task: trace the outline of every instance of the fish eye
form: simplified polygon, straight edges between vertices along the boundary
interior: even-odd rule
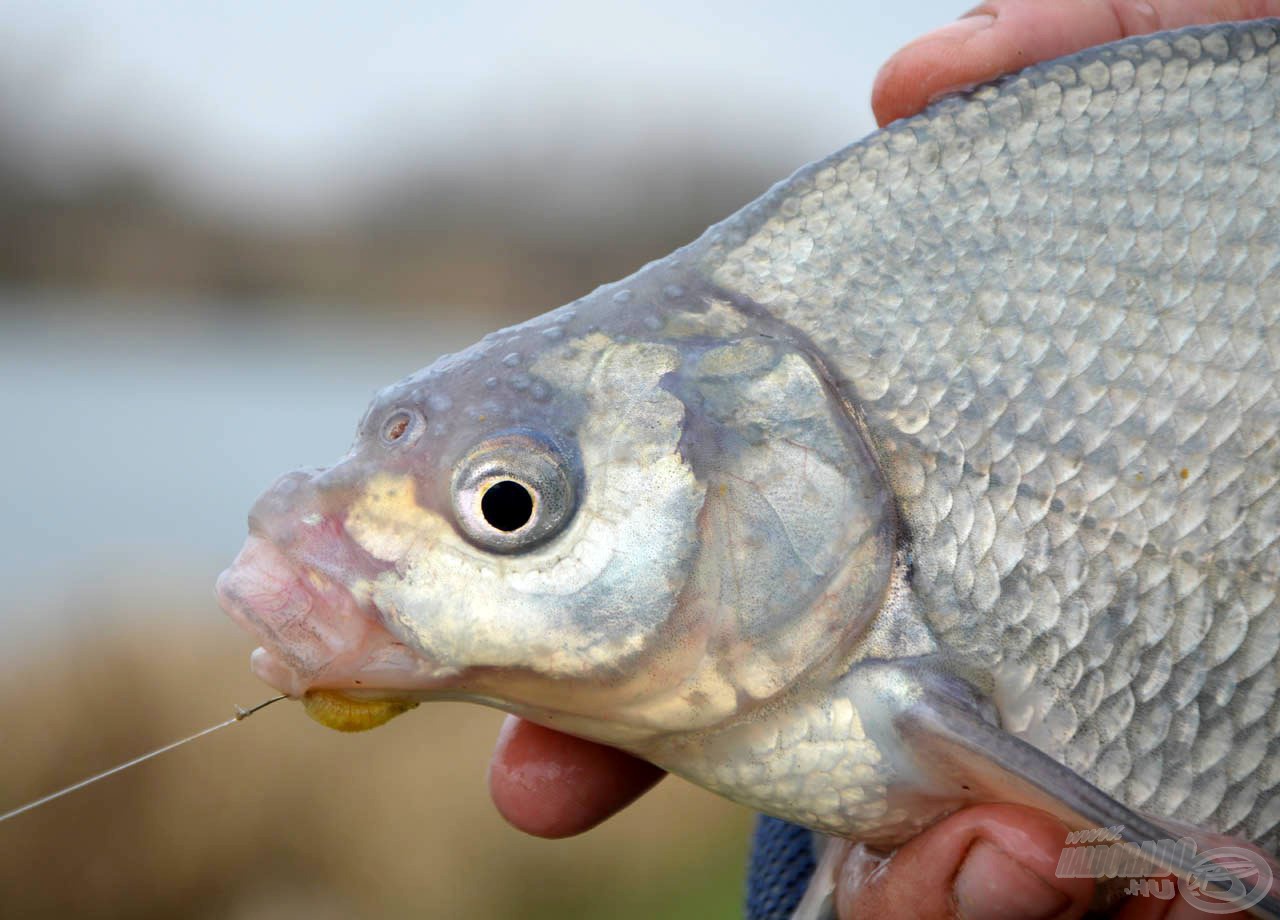
[[[494,552],[512,553],[531,548],[560,532],[572,516],[576,504],[575,471],[567,457],[547,440],[533,433],[518,431],[499,435],[477,445],[464,456],[455,469],[452,485],[453,508],[459,528],[473,544]]]
[[[508,533],[517,531],[532,519],[534,510],[534,499],[529,489],[522,484],[511,480],[501,480],[489,486],[484,492],[481,498],[481,512],[485,521],[497,530]]]
[[[419,413],[406,409],[401,408],[392,411],[384,420],[380,428],[380,437],[385,446],[402,445],[414,442],[422,431],[425,421]]]

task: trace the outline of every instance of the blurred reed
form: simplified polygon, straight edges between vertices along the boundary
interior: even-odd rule
[[[280,704],[247,721],[0,826],[0,915],[18,917],[173,917],[264,918],[433,917],[736,917],[749,815],[673,778],[624,814],[578,839],[552,842],[525,837],[504,824],[489,804],[483,775],[500,716],[477,706],[432,704],[367,735],[347,736],[321,729],[290,704]],[[0,674],[1,807],[18,804],[232,714],[232,703],[250,704],[268,691],[245,672],[247,642],[211,608],[195,628],[152,599],[132,614],[133,628],[96,630],[93,618],[81,618],[73,634],[37,639]],[[103,622],[123,622],[114,611]]]

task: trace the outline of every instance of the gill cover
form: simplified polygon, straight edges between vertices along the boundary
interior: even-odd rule
[[[825,682],[843,671],[852,647],[882,604],[891,582],[895,539],[894,505],[862,430],[831,378],[813,356],[797,343],[744,330],[738,338],[685,349],[680,369],[662,382],[687,407],[679,452],[705,490],[697,521],[698,553],[670,620],[670,632],[701,656],[679,685],[642,703],[644,719],[665,730],[701,728],[742,716],[803,680]]]

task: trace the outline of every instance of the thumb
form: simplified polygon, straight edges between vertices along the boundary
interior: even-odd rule
[[[1082,916],[1089,905],[1095,883],[1089,879],[1057,879],[1055,870],[1068,830],[1060,821],[1040,811],[1008,805],[985,805],[969,808],[948,817],[904,845],[889,860],[868,873],[865,856],[855,851],[842,867],[837,896],[840,917],[874,917],[878,920],[961,917],[965,920],[1042,920],[1068,920]]]

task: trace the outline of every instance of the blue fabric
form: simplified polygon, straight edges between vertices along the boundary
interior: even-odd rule
[[[816,866],[813,850],[811,833],[808,829],[773,818],[761,815],[758,819],[752,840],[747,877],[745,914],[746,920],[788,920],[803,896]]]

